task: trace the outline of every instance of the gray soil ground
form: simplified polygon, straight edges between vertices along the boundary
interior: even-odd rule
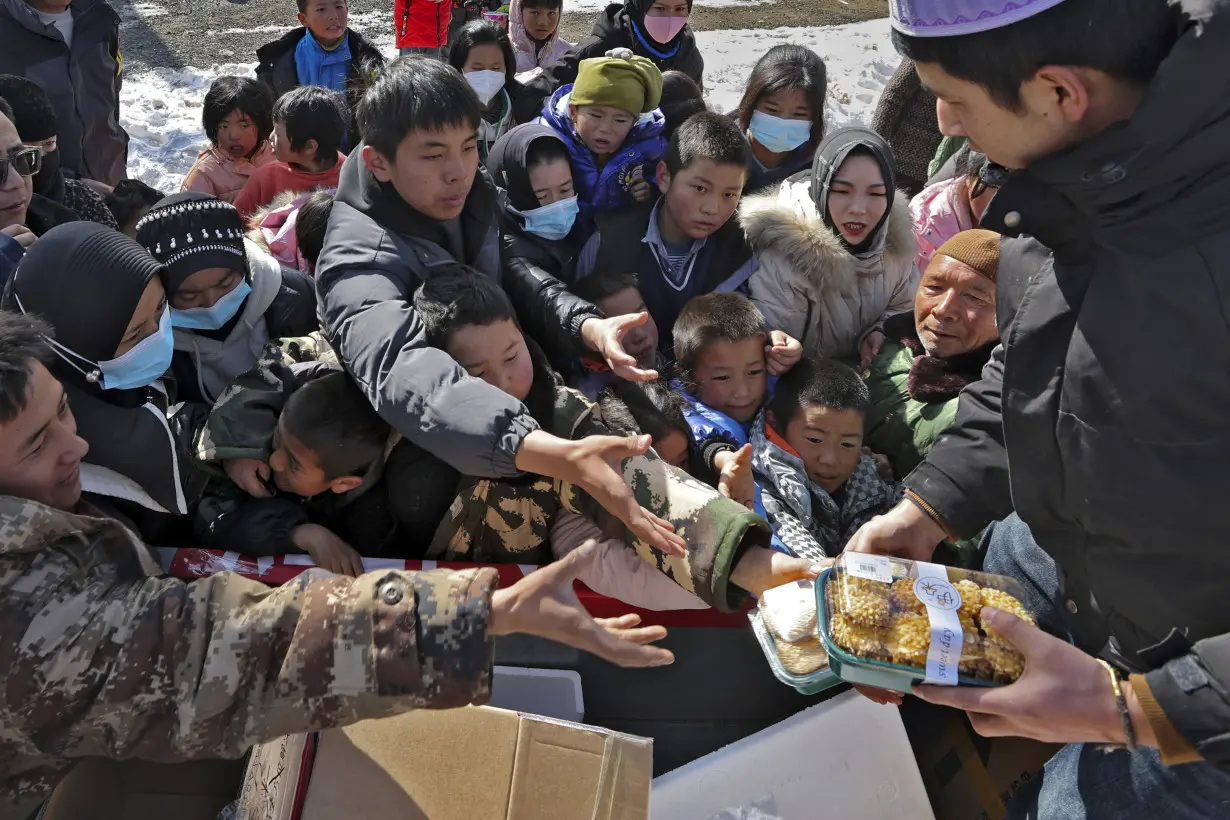
[[[256,47],[279,36],[287,28],[296,24],[294,0],[109,0],[124,20],[121,37],[127,71],[140,71],[156,67],[208,66],[216,63],[253,61]],[[698,30],[766,28],[850,23],[885,16],[886,0],[778,0],[774,3],[717,8],[696,7],[691,24]],[[392,41],[392,0],[350,0],[352,26],[384,46]],[[594,12],[566,14],[562,25],[566,38],[576,41],[590,31]]]

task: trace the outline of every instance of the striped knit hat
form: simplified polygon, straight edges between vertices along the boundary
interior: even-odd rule
[[[136,239],[151,255],[168,267],[165,282],[168,297],[172,296],[189,276],[208,268],[225,268],[247,272],[243,221],[234,206],[213,196],[193,191],[170,195],[150,209],[136,226]]]

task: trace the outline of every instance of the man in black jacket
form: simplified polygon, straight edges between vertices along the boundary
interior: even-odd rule
[[[52,99],[59,128],[58,145],[62,168],[82,177],[113,185],[126,176],[128,136],[119,123],[119,101],[122,76],[122,58],[119,46],[119,16],[104,0],[0,0],[0,74],[17,74],[38,83]]]
[[[471,376],[444,352],[428,346],[424,327],[412,304],[413,291],[441,265],[461,262],[501,281],[528,333],[547,346],[599,353],[618,374],[639,380],[657,376],[638,369],[620,341],[629,328],[645,321],[645,315],[603,318],[594,306],[569,294],[562,283],[531,265],[503,265],[496,189],[480,169],[475,132],[481,115],[477,96],[456,69],[427,58],[403,57],[381,72],[357,111],[362,141],[344,165],[316,275],[322,328],[348,370],[384,419],[409,440],[424,469],[440,472],[439,497],[421,499],[424,527],[439,521],[451,503],[459,475],[507,479],[525,471],[577,483],[654,547],[681,554],[684,544],[665,522],[640,507],[612,463],[648,449],[648,440],[596,437],[573,443],[543,432],[520,401]]]
[[[982,225],[1010,235],[1029,234],[1055,254],[1004,254],[999,278],[1001,345],[979,381],[962,395],[956,422],[906,481],[907,501],[861,530],[851,548],[924,559],[944,535],[968,536],[1017,510],[985,540],[987,569],[1021,576],[1034,591],[1051,632],[1072,637],[1073,646],[999,612],[991,622],[1027,655],[1026,673],[1015,685],[993,690],[918,688],[926,700],[967,709],[980,732],[1068,743],[1013,817],[1210,817],[1230,814],[1230,548],[1225,505],[1230,493],[1230,229],[1230,6],[1191,3],[1197,21],[1162,0],[1068,0],[1028,4],[988,3],[1002,8],[1001,27],[964,34],[953,1],[895,6],[894,39],[937,99],[940,127],[947,135],[966,136],[994,161],[1015,170],[994,200]],[[1128,745],[1129,750],[1105,755],[1095,744]]]

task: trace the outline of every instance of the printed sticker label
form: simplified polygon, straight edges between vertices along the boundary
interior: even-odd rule
[[[957,611],[962,603],[960,593],[948,580],[946,567],[920,561],[916,566],[917,578],[914,585],[914,594],[926,607],[931,628],[930,644],[926,664],[926,684],[957,685],[964,638],[963,631]]]
[[[876,581],[887,584],[893,583],[892,562],[887,556],[853,553],[846,553],[846,569],[852,576]]]

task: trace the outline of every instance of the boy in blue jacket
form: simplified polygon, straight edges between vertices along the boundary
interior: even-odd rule
[[[654,196],[649,179],[666,151],[665,120],[658,108],[662,91],[662,73],[647,59],[628,55],[582,60],[575,84],[561,87],[544,108],[540,121],[556,131],[568,146],[582,216],[591,219],[594,212],[618,211],[635,202],[647,202]]]

